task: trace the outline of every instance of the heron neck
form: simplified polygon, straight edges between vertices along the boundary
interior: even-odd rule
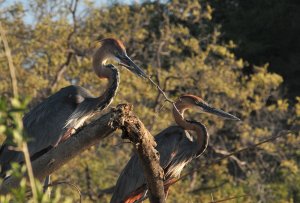
[[[107,68],[105,64],[108,59],[110,58],[103,49],[99,48],[94,54],[93,59],[93,67],[95,72],[99,78],[106,78],[110,79],[112,76],[112,72]]]
[[[98,107],[101,110],[105,108],[111,103],[113,99],[116,94],[119,84],[120,80],[119,73],[118,69],[116,68],[111,64],[105,65],[106,61],[110,58],[108,54],[102,49],[100,47],[95,53],[93,57],[93,66],[94,70],[99,78],[101,79],[105,78],[108,79],[108,86],[104,93],[100,96],[98,97],[98,101],[100,101],[99,105],[98,103]]]
[[[108,64],[107,66],[106,64],[106,69],[108,69],[110,73],[108,80],[108,86],[104,93],[100,96],[98,98],[99,103],[98,106],[99,109],[102,110],[108,106],[113,100],[117,92],[120,80],[119,72],[117,68],[115,68],[112,64]]]
[[[198,156],[203,152],[204,152],[208,144],[209,136],[208,131],[207,133],[206,127],[202,124],[198,122],[188,121],[184,118],[184,113],[188,108],[189,107],[184,105],[184,104],[177,103],[175,104],[178,110],[178,112],[174,107],[173,110],[173,115],[176,123],[181,127],[186,130],[194,131],[196,134],[197,138],[196,143],[197,141],[197,151]]]

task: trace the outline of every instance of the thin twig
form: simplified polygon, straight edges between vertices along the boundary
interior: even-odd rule
[[[81,203],[82,201],[82,196],[80,188],[75,184],[67,181],[56,181],[49,184],[44,186],[44,188],[52,187],[55,186],[63,184],[66,184],[74,188],[75,188],[75,189],[79,195],[79,202]]]
[[[158,85],[149,77],[146,79],[150,80],[151,83],[155,86],[156,86],[156,87],[161,93],[165,98],[165,102],[166,101],[170,102],[179,114],[183,118],[182,114],[180,112],[176,106],[174,101],[168,98],[168,97],[165,92],[161,89],[159,85]]]
[[[73,158],[92,146],[97,144],[103,139],[108,136],[116,130],[117,126],[115,124],[116,119],[118,122],[129,114],[130,110],[128,109],[128,105],[118,105],[118,107],[111,109],[111,111],[92,122],[72,136],[71,138],[60,144],[57,147],[53,148],[46,153],[36,159],[32,161],[32,165],[33,173],[36,179],[42,181],[49,175],[53,173]],[[1,183],[0,188],[0,195],[4,195],[10,193],[11,189],[20,187],[20,178],[9,176]],[[27,174],[23,175],[27,178]]]
[[[115,186],[111,186],[111,187],[104,189],[99,190],[98,193],[98,198],[99,198],[106,194],[112,194],[114,192],[115,188]]]
[[[67,56],[66,61],[60,66],[59,70],[56,75],[50,86],[50,90],[49,94],[53,89],[55,89],[58,83],[61,79],[68,66],[69,65],[74,54],[72,53],[74,52],[69,52]]]
[[[94,200],[93,195],[91,180],[92,179],[90,175],[90,172],[88,164],[86,164],[85,171],[85,177],[86,181],[87,193],[88,196],[91,201],[95,201],[95,198]]]
[[[208,187],[202,187],[195,189],[191,191],[188,192],[192,193],[198,193],[200,191],[210,190],[214,190],[218,188],[223,186],[229,182],[227,179],[226,181],[224,181],[221,183],[220,184]]]
[[[4,29],[3,28],[1,22],[0,23],[0,30],[1,38],[3,42],[4,48],[8,63],[9,71],[10,69],[10,74],[12,85],[13,95],[14,97],[18,97],[18,91],[17,80],[16,76],[15,69],[12,58],[11,53],[7,40]]]
[[[23,142],[22,147],[22,151],[24,155],[26,165],[27,169],[27,171],[30,183],[33,196],[33,201],[36,202],[37,202],[38,198],[37,191],[37,189],[35,181],[34,176],[30,159],[30,157],[27,144],[26,142]]]
[[[69,51],[65,61],[60,67],[54,79],[51,83],[50,85],[50,89],[48,89],[49,93],[54,90],[57,86],[67,68],[71,62],[71,60],[74,55],[74,51]],[[69,34],[67,38],[67,46],[69,50],[72,49],[72,45],[71,42],[72,38],[76,32],[77,30],[77,24],[76,13],[79,0],[72,0],[68,9],[71,13],[73,22],[73,28],[71,32]]]
[[[226,201],[235,199],[250,196],[246,194],[244,195],[242,195],[233,197],[229,197],[225,199],[214,201],[208,202],[211,203],[216,203],[225,202]]]
[[[218,159],[212,161],[205,165],[205,167],[207,167],[215,164],[218,163],[223,160],[231,156],[247,150],[255,148],[261,145],[271,141],[288,134],[291,132],[289,131],[285,131],[285,133],[281,132],[280,131],[279,135],[273,136],[251,146],[246,147],[233,152],[229,153],[226,155]],[[202,170],[204,166],[203,166],[196,169],[192,170],[189,172],[183,175],[171,184],[174,184],[184,179],[194,172],[197,171]]]
[[[160,86],[160,73],[161,65],[160,56],[161,50],[163,46],[165,43],[164,41],[160,41],[159,45],[156,52],[157,68],[155,69],[156,71],[156,76],[155,74],[156,80],[158,85]],[[157,106],[159,103],[161,93],[159,92],[156,97],[155,101],[154,110],[156,111]]]
[[[165,99],[165,101],[167,101],[173,105],[174,109],[176,109],[177,112],[182,116],[182,115],[178,109],[175,104],[175,101],[174,101],[167,96],[165,92],[161,89],[161,87],[157,84],[148,76],[147,78],[159,91],[164,97]],[[128,68],[129,66],[125,64],[121,63],[118,64],[120,65]]]

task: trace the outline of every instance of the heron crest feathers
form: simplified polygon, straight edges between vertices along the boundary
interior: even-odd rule
[[[201,98],[197,96],[190,94],[185,94],[179,97],[181,98],[179,99],[188,98],[201,102],[203,102],[205,101]]]
[[[119,50],[120,51],[126,52],[126,49],[122,41],[114,38],[106,38],[104,39],[98,39],[95,41],[95,45],[98,49],[105,46],[113,46]]]

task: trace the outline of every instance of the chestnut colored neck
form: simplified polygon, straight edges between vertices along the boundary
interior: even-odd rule
[[[117,68],[116,68],[111,64],[105,65],[106,61],[110,58],[112,58],[112,56],[108,53],[107,53],[106,49],[100,48],[94,53],[93,60],[93,67],[95,72],[100,79],[104,78],[108,79],[108,83],[107,88],[103,94],[97,98],[100,102],[98,106],[99,108],[103,109],[109,105],[112,102],[113,98],[116,94],[119,84],[119,72]]]
[[[199,150],[201,150],[201,154],[206,148],[208,143],[209,136],[204,125],[200,123],[194,122],[190,122],[185,119],[184,118],[184,111],[192,107],[190,105],[183,102],[179,100],[175,104],[178,110],[178,112],[174,107],[173,110],[173,115],[176,123],[181,127],[186,130],[194,131],[196,133],[198,146]]]

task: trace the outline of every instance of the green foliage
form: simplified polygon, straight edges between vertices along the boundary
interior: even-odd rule
[[[128,54],[153,77],[174,101],[181,94],[190,93],[200,96],[213,106],[223,109],[240,117],[244,121],[238,123],[219,119],[215,117],[188,112],[186,116],[205,123],[211,136],[210,144],[214,147],[229,151],[249,145],[287,129],[298,129],[300,112],[300,100],[294,105],[281,95],[280,87],[283,82],[282,76],[268,72],[268,64],[261,66],[252,65],[243,59],[236,57],[231,49],[238,46],[233,42],[222,42],[219,26],[212,21],[213,9],[207,1],[190,0],[186,1],[173,0],[163,4],[148,2],[141,4],[114,4],[107,7],[98,8],[91,2],[85,3],[86,15],[77,14],[76,29],[73,31],[73,23],[69,8],[68,1],[53,5],[48,1],[31,1],[36,16],[34,24],[30,25],[24,23],[21,18],[25,11],[20,4],[11,7],[5,12],[1,12],[1,20],[7,30],[7,34],[17,72],[18,84],[21,98],[33,97],[32,106],[49,94],[49,89],[54,92],[69,84],[83,85],[96,95],[104,91],[106,82],[98,79],[93,73],[91,65],[91,54],[94,48],[93,40],[111,36],[119,38],[125,42]],[[266,144],[257,149],[237,155],[238,159],[246,163],[242,168],[230,159],[219,164],[204,168],[172,187],[169,196],[169,202],[211,202],[211,195],[217,200],[245,194],[250,196],[234,200],[238,202],[298,202],[300,193],[299,168],[300,152],[298,148],[300,141],[299,131],[295,131],[287,136]],[[53,175],[53,180],[67,180],[81,187],[84,202],[109,202],[110,195],[98,196],[100,189],[106,188],[114,184],[120,172],[132,153],[128,144],[123,144],[117,132],[103,142],[80,155]],[[121,70],[121,82],[118,94],[112,105],[127,102],[132,103],[136,113],[154,135],[173,123],[170,104],[159,110],[164,101],[153,86],[130,73]],[[7,65],[5,61],[0,61],[1,92],[5,93],[4,99],[0,100],[0,137],[1,141],[21,125],[21,112],[15,115],[13,109],[24,109],[28,102],[23,103],[13,99],[10,105],[7,101],[11,96],[11,84]],[[53,188],[53,201],[78,201],[78,193],[71,187],[59,185]],[[56,87],[52,88],[52,84],[70,52],[74,53],[72,58]],[[187,167],[187,171],[216,157],[209,150],[203,157],[194,161]],[[24,198],[24,191],[20,191],[20,199]],[[245,178],[235,171],[242,170]],[[249,67],[253,70],[251,74],[245,69]]]
[[[29,99],[25,99],[22,101],[16,98],[12,98],[9,103],[5,98],[0,98],[0,128],[2,129],[1,134],[1,138],[4,138],[4,134],[7,138],[6,142],[10,144],[15,147],[15,150],[22,151],[23,153],[24,149],[23,147],[26,142],[27,138],[24,134],[22,121],[22,117],[29,101]],[[62,201],[62,198],[60,194],[60,190],[57,190],[54,195],[50,200],[48,194],[43,192],[43,185],[39,181],[35,180],[35,188],[37,195],[34,197],[28,198],[28,187],[26,184],[26,179],[23,177],[24,173],[27,173],[27,168],[25,165],[21,165],[17,163],[12,163],[12,169],[8,173],[13,176],[20,179],[20,187],[12,190],[10,194],[6,195],[0,195],[0,202],[8,203],[9,202],[18,202],[22,203],[25,202],[29,202],[38,203],[36,202],[46,203],[50,202],[53,203],[60,202],[71,202],[71,199],[67,197],[64,201]]]

